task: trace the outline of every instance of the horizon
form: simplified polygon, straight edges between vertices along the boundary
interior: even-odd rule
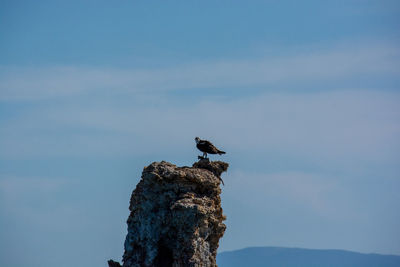
[[[385,254],[370,252],[372,253],[366,253],[356,251],[339,249],[332,248],[330,249],[318,249],[314,248],[298,247],[287,247],[269,246],[253,246],[249,247],[246,247],[238,249],[226,251],[222,251],[217,254],[223,253],[227,253],[239,251],[241,250],[252,249],[270,248],[275,249],[293,249],[297,250],[297,249],[301,250],[305,250],[330,251],[338,251],[354,253],[359,254],[368,255],[372,255],[391,256],[395,256],[400,257],[400,255],[394,254]]]
[[[105,266],[109,258],[121,261],[126,233],[129,197],[140,178],[142,169],[153,162],[164,160],[179,166],[191,166],[201,153],[195,147],[195,136],[208,140],[228,154],[209,158],[228,162],[231,168],[221,177],[224,181],[221,197],[227,228],[220,242],[219,252],[262,246],[332,249],[387,255],[400,255],[400,193],[400,3],[394,0],[338,1],[331,3],[314,0],[302,1],[225,1],[180,2],[96,1],[5,0],[0,3],[0,175],[0,265],[20,267],[83,266]]]
[[[234,251],[221,253],[217,257],[218,266],[224,267],[228,266],[237,267],[245,265],[257,267],[266,266],[324,266],[333,266],[364,267],[369,266],[373,267],[378,266],[398,266],[400,262],[400,256],[392,255],[385,255],[373,253],[367,254],[343,250],[328,250],[314,249],[294,248],[272,247],[254,247]]]

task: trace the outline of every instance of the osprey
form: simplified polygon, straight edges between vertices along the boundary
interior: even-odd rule
[[[202,140],[198,137],[195,138],[196,143],[196,147],[201,151],[203,152],[203,156],[202,158],[207,158],[207,153],[210,154],[217,154],[221,155],[227,153],[218,149],[210,142],[206,140]],[[200,156],[198,157],[201,158]]]

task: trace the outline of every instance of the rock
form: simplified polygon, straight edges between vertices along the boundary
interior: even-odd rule
[[[193,164],[194,169],[195,168],[199,168],[206,169],[214,173],[214,174],[222,183],[224,186],[224,183],[220,176],[222,173],[226,171],[229,165],[229,164],[225,162],[219,161],[210,162],[208,158],[206,159],[202,158],[204,159],[201,159],[197,162]]]
[[[125,251],[123,257],[123,267],[217,267],[216,256],[219,240],[223,235],[226,227],[223,223],[224,218],[220,196],[221,190],[219,186],[222,180],[220,176],[228,167],[228,163],[217,161],[211,162],[207,159],[202,159],[191,167],[179,167],[167,162],[154,162],[143,170],[142,177],[132,194],[129,208],[131,212],[127,221],[128,231],[125,242]],[[119,266],[109,264],[110,267]]]
[[[109,260],[108,263],[109,267],[121,267],[120,263],[116,262],[112,260]]]

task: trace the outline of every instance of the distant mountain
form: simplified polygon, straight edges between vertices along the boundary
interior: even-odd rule
[[[341,250],[324,250],[308,249],[292,248],[270,247],[251,247],[239,250],[219,253],[217,257],[217,263],[219,267],[400,267],[400,256],[391,255],[369,254],[365,254]]]

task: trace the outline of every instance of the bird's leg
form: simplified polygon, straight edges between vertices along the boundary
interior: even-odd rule
[[[203,152],[203,158],[207,158],[207,153],[205,152]]]

